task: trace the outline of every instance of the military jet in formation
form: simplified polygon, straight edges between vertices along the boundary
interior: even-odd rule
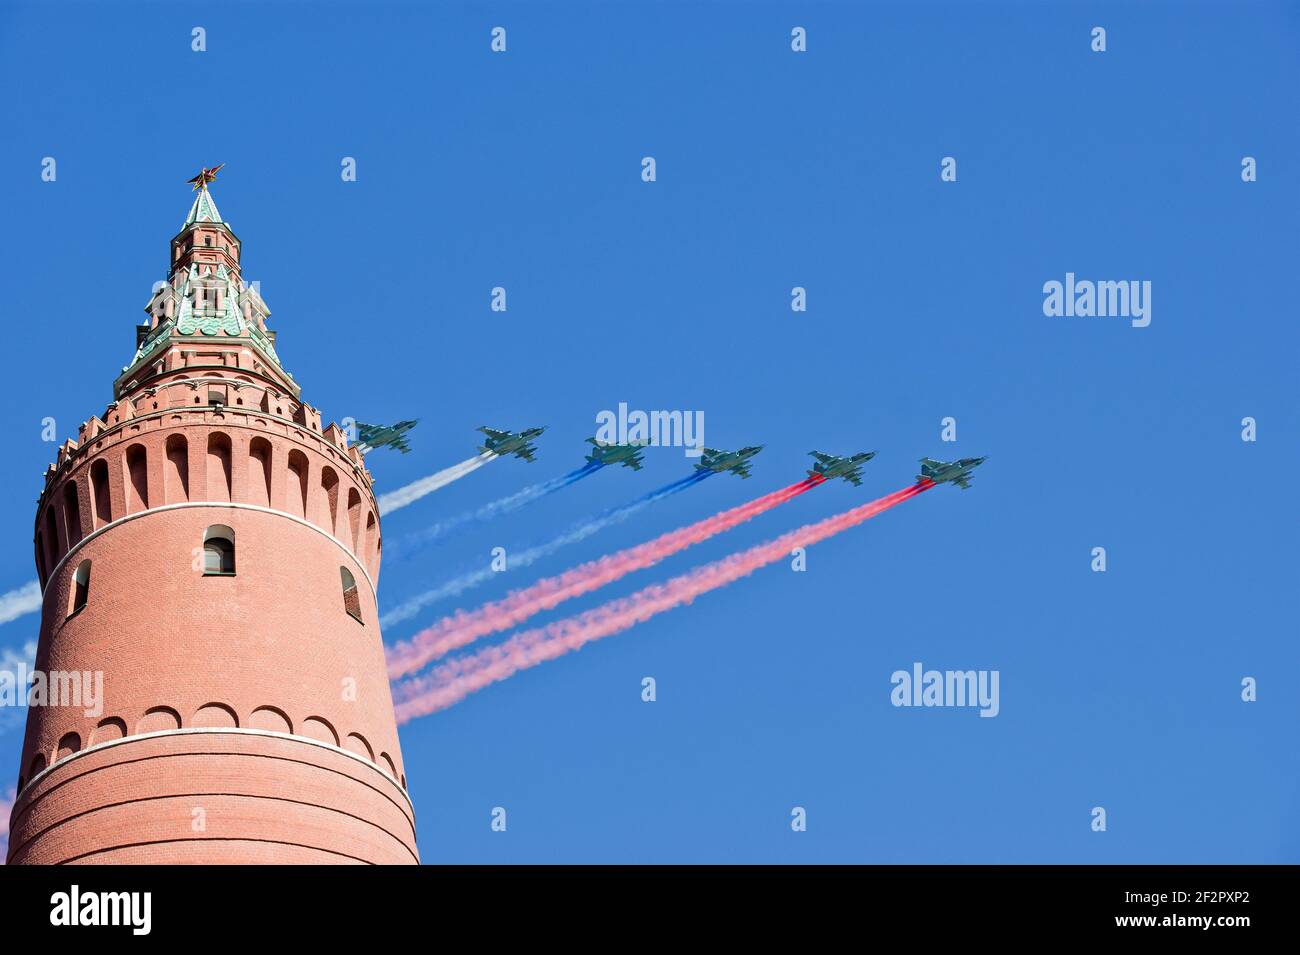
[[[814,467],[807,472],[810,478],[820,477],[826,480],[842,478],[855,486],[861,486],[862,470],[861,466],[873,458],[877,452],[863,452],[847,457],[841,457],[814,450],[808,453],[815,459]]]
[[[641,452],[643,446],[638,444],[605,444],[598,441],[594,436],[585,440],[594,446],[592,452],[585,460],[590,464],[612,465],[620,464],[638,471],[642,468],[643,458]]]
[[[500,456],[515,455],[530,463],[534,461],[536,448],[531,442],[545,431],[545,427],[530,428],[518,433],[493,429],[482,425],[477,430],[487,436],[483,444],[479,448],[480,453],[492,453]]]
[[[843,457],[816,450],[809,452],[814,461],[813,467],[807,471],[808,477],[829,480],[841,478],[855,486],[862,485],[862,466],[874,458],[877,452],[861,452]],[[545,431],[545,427],[529,428],[517,433],[483,426],[476,429],[487,437],[477,450],[501,456],[515,455],[531,463],[535,460],[536,447],[532,442]],[[928,458],[920,458],[921,472],[916,479],[918,483],[952,483],[963,489],[969,489],[973,469],[986,461],[988,457],[964,458],[947,463]],[[387,425],[358,423],[358,448],[363,455],[385,445],[406,454],[410,451],[404,435],[418,424],[418,419]],[[695,470],[716,473],[733,472],[743,479],[751,476],[750,459],[764,448],[760,445],[745,447],[733,451],[705,448]],[[586,439],[593,449],[585,459],[588,464],[621,465],[638,471],[643,467],[643,444],[603,443],[592,437]]]
[[[356,426],[358,433],[358,449],[363,455],[378,448],[386,445],[403,453],[408,453],[410,449],[405,440],[405,433],[417,425],[419,419],[407,421],[401,421],[393,425],[372,425],[358,422]]]
[[[946,463],[927,458],[920,459],[921,467],[921,474],[917,476],[917,483],[940,483],[951,482],[963,489],[969,489],[972,469],[987,461],[987,457],[965,458]]]
[[[703,449],[702,461],[695,466],[696,470],[704,470],[720,473],[730,471],[735,473],[743,479],[751,476],[748,460],[762,450],[763,446],[743,447],[737,451],[729,451],[707,448]]]

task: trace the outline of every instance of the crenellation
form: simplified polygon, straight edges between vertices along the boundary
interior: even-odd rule
[[[109,406],[105,412],[107,422],[94,415],[79,427],[80,441],[74,443],[45,473],[46,488],[65,467],[76,466],[77,454],[94,442],[96,452],[102,450],[104,441],[116,442],[127,436],[140,433],[142,428],[157,428],[161,426],[160,414],[174,407],[202,415],[201,420],[208,421],[212,406],[203,403],[214,383],[222,387],[238,388],[241,394],[270,394],[255,383],[209,375],[202,378],[172,380],[141,391],[138,397],[128,398]],[[312,446],[320,452],[330,454],[373,494],[373,478],[365,467],[363,456],[347,443],[346,433],[334,422],[325,429],[326,444],[315,441]],[[282,434],[290,434],[304,425],[277,417],[250,416],[240,405],[224,406],[222,417],[209,420],[225,420],[225,415],[236,415],[240,425],[268,429],[272,420]],[[179,386],[186,397],[173,404],[168,398]],[[312,409],[318,422],[319,413]]]
[[[338,518],[340,504],[336,504],[333,521],[324,516],[322,475],[327,469],[338,478],[337,500],[346,501],[354,490],[362,507],[377,512],[372,479],[354,446],[344,451],[324,438],[333,437],[346,444],[345,434],[333,423],[324,435],[313,434],[290,422],[278,421],[280,430],[270,430],[269,419],[208,406],[185,415],[151,413],[96,434],[96,446],[80,445],[69,451],[58,468],[47,470],[47,484],[38,509],[37,530],[44,510],[61,511],[64,524],[56,540],[58,546],[51,563],[57,563],[90,532],[83,521],[74,541],[61,489],[73,483],[79,486],[80,513],[86,515],[90,492],[87,475],[98,460],[107,462],[110,483],[109,506],[110,520],[141,510],[188,502],[217,502],[250,503],[298,514],[298,508],[267,503],[247,474],[254,462],[249,450],[257,437],[271,450],[269,466],[272,474],[271,502],[277,501],[274,476],[282,461],[287,469],[291,449],[298,449],[307,465],[306,516],[338,538],[356,544],[358,557],[371,568],[372,560]],[[210,486],[209,435],[221,434],[230,441],[228,490]],[[185,446],[184,482],[168,491],[164,489],[168,446],[173,436],[180,436]],[[135,482],[129,494],[127,486],[129,474],[123,442],[138,450]],[[138,479],[143,468],[144,482]]]
[[[347,446],[345,432],[335,423],[330,423],[322,432],[324,437],[327,442],[341,451],[345,451]]]
[[[106,429],[105,423],[98,415],[93,415],[78,427],[78,444],[83,445]]]

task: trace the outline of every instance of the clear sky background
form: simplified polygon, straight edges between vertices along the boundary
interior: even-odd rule
[[[505,459],[386,519],[381,609],[487,560],[492,547],[522,548],[689,471],[681,449],[649,449],[645,471],[606,470],[538,504],[401,561],[402,536],[580,464],[598,412],[618,407],[703,410],[709,446],[766,445],[748,482],[718,476],[590,540],[386,631],[390,643],[448,613],[800,478],[810,450],[878,450],[860,490],[839,482],[544,618],[571,613],[908,484],[920,457],[992,456],[966,493],[944,486],[811,550],[804,574],[783,564],[402,727],[402,744],[426,862],[1300,862],[1297,810],[1297,331],[1295,311],[1300,15],[1286,4],[263,4],[163,3],[0,6],[0,230],[7,353],[0,592],[31,580],[34,503],[56,446],[40,441],[42,418],[55,417],[60,440],[105,406],[190,199],[186,177],[224,161],[214,198],[244,243],[245,278],[260,280],[283,361],[327,420],[421,418],[408,456],[381,450],[367,459],[382,492],[471,455],[478,426],[548,425],[536,464]],[[890,706],[890,674],[918,660],[928,668],[1000,670],[1001,715]],[[1066,275],[1152,282],[1152,321],[1044,317],[1042,284]],[[16,778],[22,718],[0,718],[0,790]],[[39,629],[33,614],[0,626],[0,651],[20,649]],[[489,831],[492,807],[508,809],[508,832]],[[808,312],[791,312],[791,287],[807,287]],[[808,29],[808,52],[790,51],[791,27]],[[943,156],[958,159],[958,182],[939,181]],[[508,52],[488,50],[495,25],[507,27]],[[1090,831],[1092,807],[1107,808],[1108,832]],[[508,288],[508,312],[488,309],[496,285]],[[642,677],[657,678],[658,702],[641,702]],[[658,182],[641,181],[641,157],[656,157]],[[1242,417],[1258,419],[1258,442],[1241,441]],[[958,442],[939,440],[944,416],[957,418]],[[1107,548],[1108,571],[1090,571],[1092,547]],[[1245,676],[1258,679],[1258,703],[1240,701]],[[1241,181],[1242,157],[1257,158],[1258,182]],[[40,181],[44,156],[58,160],[58,182]],[[791,832],[793,806],[807,808],[808,831]],[[192,27],[206,28],[208,52],[191,52]],[[1106,53],[1089,50],[1096,25],[1108,30]],[[345,156],[356,157],[358,182],[340,181]]]

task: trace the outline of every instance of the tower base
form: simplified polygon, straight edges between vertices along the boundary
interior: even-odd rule
[[[87,748],[57,762],[27,783],[14,804],[9,835],[9,864],[419,864],[411,803],[400,785],[373,764],[341,748],[284,733],[247,729],[179,729],[122,738]]]

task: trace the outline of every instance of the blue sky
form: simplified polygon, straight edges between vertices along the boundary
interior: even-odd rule
[[[708,445],[767,444],[748,483],[718,477],[639,513],[633,520],[384,633],[399,640],[444,613],[704,516],[802,476],[808,450],[879,450],[859,490],[840,482],[543,619],[576,611],[907,484],[919,456],[991,455],[968,493],[943,487],[813,549],[804,574],[782,564],[402,728],[403,749],[426,862],[1297,862],[1296,450],[1294,279],[1300,16],[1276,4],[629,4],[11,5],[0,6],[0,198],[9,360],[0,591],[32,579],[32,508],[55,447],[40,440],[41,418],[54,416],[62,439],[105,405],[190,198],[184,181],[202,165],[226,162],[213,195],[243,241],[246,278],[260,280],[283,361],[327,420],[421,418],[407,457],[379,451],[368,462],[386,491],[471,455],[477,426],[549,425],[537,464],[501,460],[384,521],[386,543],[577,465],[602,409],[702,409]],[[488,560],[491,547],[523,548],[690,470],[680,449],[649,449],[645,471],[606,470],[536,505],[382,569],[381,608]],[[890,706],[890,675],[918,660],[930,668],[999,670],[1001,714]],[[1070,271],[1085,279],[1151,281],[1152,322],[1044,316],[1042,285]],[[35,638],[36,617],[0,625],[0,652]],[[0,761],[16,773],[21,732],[8,721]],[[508,52],[489,52],[490,28],[507,27]],[[791,27],[808,29],[808,52],[790,51]],[[791,287],[807,288],[808,312],[790,311]],[[508,832],[489,830],[492,807],[508,809]],[[957,158],[958,181],[940,182],[942,157]],[[807,808],[808,831],[791,832],[791,807]],[[1090,831],[1092,806],[1107,808],[1107,832]],[[488,309],[496,285],[508,289],[508,312]],[[340,181],[342,157],[357,159],[358,182]],[[207,53],[190,51],[192,27],[207,29]],[[943,417],[957,418],[957,442],[939,441]],[[1090,51],[1092,27],[1107,28],[1107,52]],[[1090,571],[1092,547],[1107,548],[1107,572]],[[40,181],[44,156],[57,158],[58,182]],[[1257,158],[1258,182],[1241,181],[1243,156]],[[641,181],[641,157],[656,157],[657,182]],[[657,678],[658,702],[639,699],[645,675]],[[1242,417],[1257,418],[1258,441],[1241,441]],[[1258,680],[1258,702],[1240,701],[1245,676]]]

